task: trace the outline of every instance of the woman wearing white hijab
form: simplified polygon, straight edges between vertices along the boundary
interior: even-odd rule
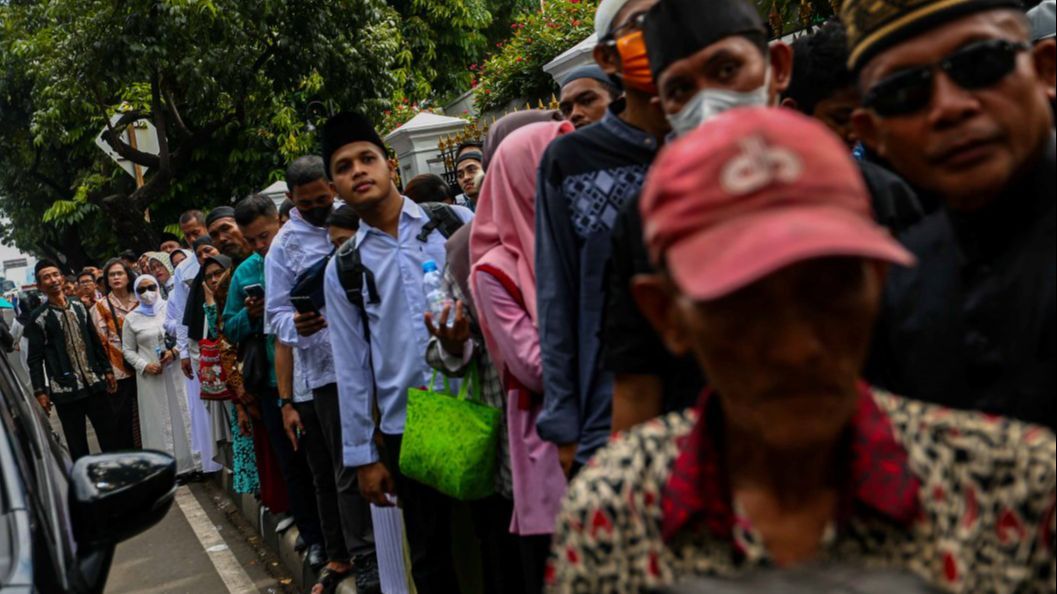
[[[133,288],[140,305],[126,316],[123,328],[123,354],[139,375],[137,396],[143,448],[165,451],[176,458],[178,475],[194,471],[195,465],[190,445],[190,421],[183,379],[180,374],[176,349],[167,342],[164,324],[167,302],[161,297],[160,285],[154,276],[144,275],[137,278]]]

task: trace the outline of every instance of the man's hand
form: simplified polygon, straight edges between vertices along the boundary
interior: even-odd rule
[[[258,297],[252,296],[247,296],[244,301],[245,307],[250,318],[257,319],[262,318],[264,314],[264,301]]]
[[[47,393],[41,392],[36,394],[36,399],[47,415],[50,415],[52,404],[51,400]]]
[[[159,375],[164,371],[160,363],[149,363],[145,368],[145,372],[150,375]]]
[[[326,327],[326,321],[319,313],[313,312],[307,313],[295,313],[293,317],[296,329],[299,335],[305,337],[311,336]]]
[[[558,445],[559,460],[563,471],[567,478],[570,476],[571,469],[575,461],[575,455],[579,444],[574,442],[575,443],[563,444]]]
[[[115,394],[117,391],[117,381],[115,375],[112,373],[105,374],[106,388],[108,394]]]
[[[455,303],[455,315],[452,327],[447,326],[447,321],[451,313],[451,306],[445,306],[435,327],[434,325],[431,312],[425,312],[424,317],[425,324],[430,334],[438,338],[443,349],[453,356],[462,357],[466,342],[470,337],[470,327],[468,318],[464,314],[464,307],[461,300]]]
[[[299,447],[299,436],[304,430],[303,425],[298,412],[293,405],[286,405],[281,407],[283,426],[294,450],[297,451]]]
[[[172,351],[167,349],[162,354],[159,362],[162,366],[166,366],[170,363],[176,359]]]
[[[394,481],[384,464],[379,462],[357,467],[357,480],[363,497],[373,504],[380,507],[389,507],[393,505],[385,495],[394,493]]]
[[[188,379],[194,379],[194,373],[193,373],[191,360],[189,358],[181,359],[181,369],[184,375]]]
[[[236,405],[237,423],[241,435],[248,437],[252,435],[252,422],[244,406],[240,404],[241,405]]]

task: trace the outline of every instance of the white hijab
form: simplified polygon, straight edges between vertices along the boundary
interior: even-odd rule
[[[134,293],[139,303],[139,307],[135,310],[146,316],[152,317],[158,313],[165,313],[166,301],[162,296],[161,289],[161,285],[153,275],[146,274],[137,277],[134,283]],[[144,301],[144,296],[140,294],[138,290],[140,285],[149,282],[153,283],[158,288],[157,297],[154,303],[149,304]]]

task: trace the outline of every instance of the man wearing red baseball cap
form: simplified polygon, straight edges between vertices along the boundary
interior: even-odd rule
[[[814,586],[840,572],[885,567],[888,592],[895,583],[965,592],[1052,589],[1055,572],[1053,528],[1057,453],[1053,434],[1040,428],[902,399],[873,389],[860,380],[887,265],[912,266],[913,258],[871,217],[869,196],[844,144],[818,122],[786,109],[736,108],[666,147],[649,173],[640,205],[649,256],[663,274],[634,286],[641,307],[673,353],[692,353],[711,382],[695,408],[640,425],[603,448],[570,486],[558,523],[547,578],[552,592],[637,592],[694,578],[754,579],[767,568],[820,567]]]

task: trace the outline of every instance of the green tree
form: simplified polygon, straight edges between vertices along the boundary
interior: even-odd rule
[[[517,17],[511,25],[512,31],[507,41],[496,43],[498,49],[481,66],[471,65],[477,76],[473,79],[475,105],[480,113],[502,108],[514,99],[529,100],[544,99],[558,90],[552,78],[541,69],[546,63],[592,33],[596,3],[592,1],[556,0],[546,4],[544,8],[526,12]]]
[[[157,232],[183,209],[227,203],[275,177],[288,159],[313,149],[314,137],[305,121],[308,104],[318,100],[329,106],[379,112],[399,81],[389,73],[402,45],[398,13],[379,0],[255,0],[42,0],[0,4],[0,209],[9,221],[2,234],[21,248],[44,254],[65,253],[75,268],[82,261],[110,255],[119,246],[144,250],[156,245]],[[140,119],[149,119],[159,131],[159,155],[139,152],[118,138],[123,127]],[[141,188],[93,145],[99,132],[124,157],[147,168],[146,183]],[[124,113],[115,126],[108,125],[111,114]],[[144,225],[144,214],[149,208],[154,225]]]
[[[388,4],[399,14],[401,36],[404,42],[396,58],[398,67],[395,72],[399,83],[394,102],[405,100],[416,101],[431,98],[443,99],[464,91],[468,86],[470,78],[465,66],[485,53],[487,43],[486,30],[493,21],[493,13],[486,0],[389,0]],[[495,4],[497,8],[504,7],[515,0],[503,0]]]

